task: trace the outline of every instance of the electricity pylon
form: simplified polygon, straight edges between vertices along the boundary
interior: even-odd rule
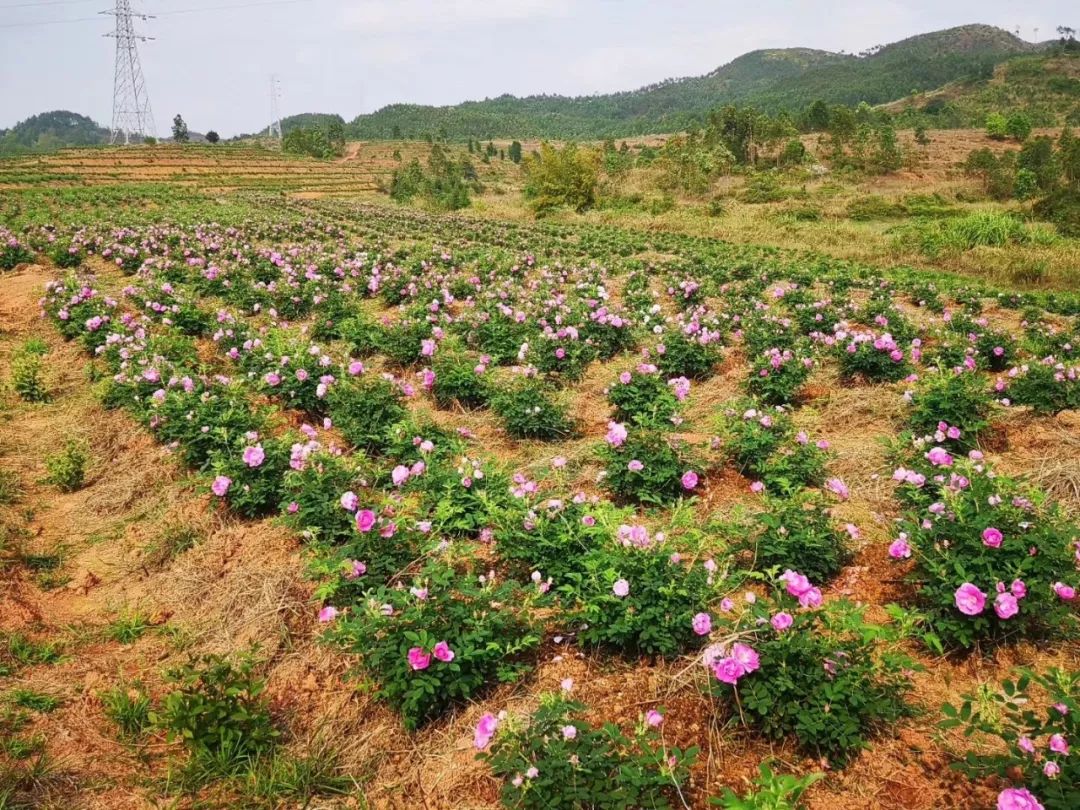
[[[114,16],[116,20],[115,31],[104,35],[116,39],[116,53],[113,110],[110,143],[115,144],[121,141],[128,145],[133,137],[140,140],[148,136],[156,137],[156,129],[138,53],[137,42],[154,39],[135,33],[133,19],[149,20],[152,16],[132,11],[130,0],[116,0],[115,9],[100,13]]]

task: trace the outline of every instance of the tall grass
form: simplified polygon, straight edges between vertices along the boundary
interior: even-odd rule
[[[896,231],[896,245],[902,249],[916,248],[925,255],[932,258],[948,253],[966,252],[978,247],[1005,247],[1011,245],[1052,245],[1058,237],[1046,227],[1028,225],[1010,214],[990,211],[982,211],[946,220],[921,220]]]

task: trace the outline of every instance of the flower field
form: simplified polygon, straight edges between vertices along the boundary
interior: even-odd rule
[[[983,808],[1063,810],[1080,806],[1080,528],[1080,295],[1007,290],[939,272],[868,266],[815,253],[603,225],[517,224],[330,199],[298,200],[250,192],[225,199],[150,185],[15,193],[0,201],[0,304],[10,325],[1,360],[10,395],[0,440],[7,585],[0,651],[1,806],[187,806],[620,808],[709,807]],[[44,582],[33,526],[74,533],[75,583]],[[52,712],[27,707],[15,693],[38,689],[63,702]],[[42,479],[31,448],[60,452]],[[36,773],[53,745],[77,749]],[[162,542],[187,525],[197,528],[190,540]]]

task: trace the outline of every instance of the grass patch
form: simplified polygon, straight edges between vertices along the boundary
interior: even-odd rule
[[[123,614],[106,628],[105,634],[108,639],[124,644],[131,644],[140,638],[146,631],[152,627],[147,617],[137,612],[129,614]]]
[[[63,659],[61,645],[55,642],[35,641],[20,633],[0,633],[0,676],[7,676],[24,667],[42,665],[50,665],[58,663]]]
[[[100,694],[104,716],[117,726],[119,735],[122,739],[130,741],[141,737],[152,728],[150,713],[152,706],[151,701],[141,685],[136,683],[128,687],[121,686]]]
[[[19,477],[14,471],[0,469],[0,505],[11,505],[18,502],[23,494]]]
[[[987,211],[982,211],[947,220],[923,220],[896,230],[895,245],[902,249],[915,249],[931,259],[945,254],[966,252],[979,247],[1000,248],[1017,245],[1050,246],[1057,240],[1057,236],[1045,227],[1028,225],[1010,214]]]
[[[157,538],[148,543],[144,550],[143,564],[145,568],[155,570],[166,567],[169,563],[182,553],[198,544],[203,538],[202,532],[192,525],[179,525],[166,527]]]
[[[27,688],[17,688],[7,694],[6,699],[13,705],[31,711],[42,713],[50,713],[62,705],[63,700],[53,695]]]

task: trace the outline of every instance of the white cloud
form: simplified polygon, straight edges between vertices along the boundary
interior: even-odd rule
[[[415,32],[421,31],[428,33],[464,27],[528,22],[567,16],[572,10],[571,0],[366,0],[347,4],[340,10],[340,22],[343,27],[360,32],[376,34]]]

